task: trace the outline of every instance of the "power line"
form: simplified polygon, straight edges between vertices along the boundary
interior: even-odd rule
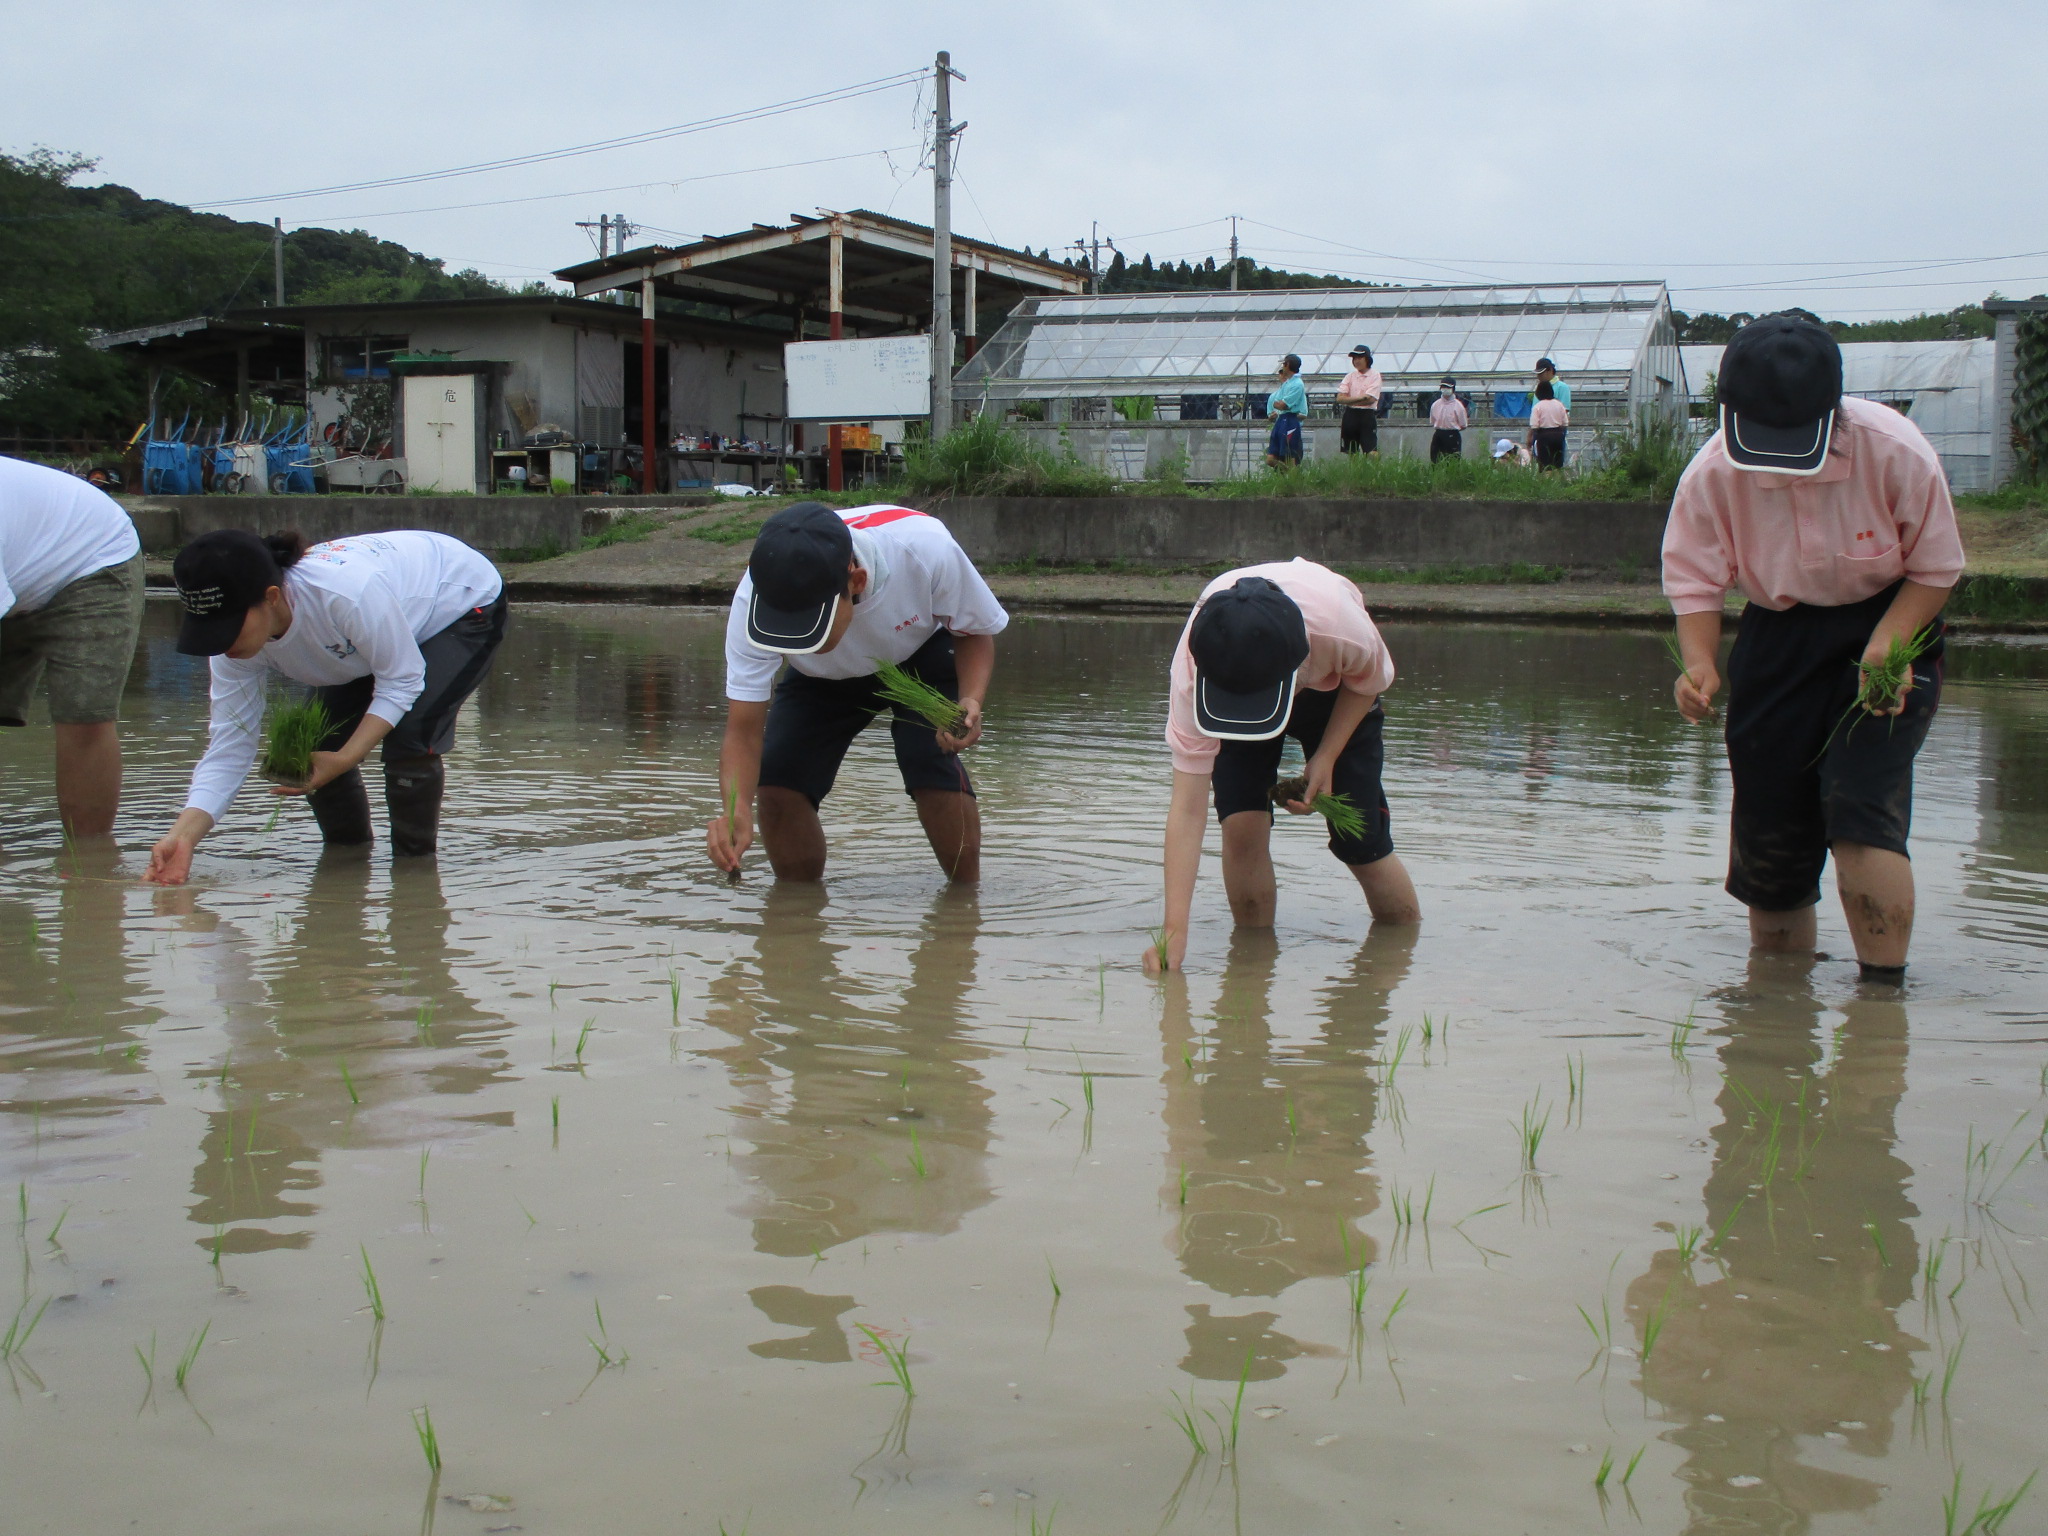
[[[193,203],[187,206],[215,209],[407,185],[521,167],[628,147],[633,147],[847,101],[901,87],[920,78],[923,71],[905,72],[756,108],[574,146],[426,172],[300,190]]]

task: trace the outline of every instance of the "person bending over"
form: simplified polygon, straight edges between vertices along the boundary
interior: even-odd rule
[[[1207,807],[1212,795],[1222,830],[1224,887],[1238,927],[1270,928],[1278,899],[1270,852],[1272,802],[1285,736],[1294,736],[1306,756],[1306,782],[1299,796],[1285,803],[1290,814],[1308,814],[1320,794],[1339,793],[1362,815],[1363,829],[1349,836],[1330,826],[1328,847],[1358,881],[1374,921],[1404,924],[1421,920],[1416,891],[1392,843],[1389,810],[1381,783],[1384,714],[1378,698],[1393,681],[1394,665],[1354,583],[1321,565],[1300,558],[1227,572],[1206,587],[1174,652],[1166,739],[1173,758],[1172,794],[1164,841],[1164,956],[1156,946],[1144,955],[1147,972],[1183,968]]]
[[[1009,619],[966,554],[940,521],[909,508],[878,504],[840,512],[806,501],[777,512],[762,525],[731,608],[726,639],[728,715],[719,766],[722,804],[707,828],[707,851],[718,868],[737,874],[756,823],[777,879],[814,881],[823,878],[828,848],[818,811],[854,738],[887,708],[898,769],[938,861],[952,881],[978,881],[981,833],[975,790],[959,754],[981,739],[983,705],[994,665],[995,641]],[[884,699],[876,673],[892,662],[959,703],[958,730],[944,733]]]
[[[120,798],[122,769],[116,716],[136,646],[144,598],[144,562],[134,524],[118,503],[81,479],[46,466],[0,456],[0,726],[24,726],[37,683],[45,685],[54,732],[56,793],[60,824],[72,839],[99,839],[111,834]]]
[[[487,675],[506,626],[507,608],[499,573],[487,558],[449,535],[401,530],[311,545],[295,532],[261,537],[239,529],[204,534],[180,551],[173,570],[185,614],[176,644],[180,653],[211,657],[210,742],[193,775],[185,809],[153,850],[146,879],[177,885],[188,879],[196,846],[224,815],[255,762],[270,675],[310,687],[332,720],[303,786],[276,786],[274,794],[305,794],[326,845],[364,847],[372,841],[369,801],[359,766],[380,743],[393,854],[420,857],[435,853],[444,785],[443,755],[452,747],[457,710]]]
[[[1914,917],[1915,887],[1907,853],[1914,761],[1938,709],[1942,680],[1942,607],[1965,562],[1942,463],[1915,424],[1886,405],[1842,396],[1842,353],[1828,330],[1795,312],[1762,317],[1740,328],[1724,353],[1720,375],[1720,426],[1681,476],[1663,544],[1663,587],[1674,609],[1685,671],[1675,685],[1676,705],[1689,721],[1705,720],[1723,683],[1717,658],[1725,593],[1734,586],[1748,598],[1727,664],[1726,746],[1735,793],[1727,892],[1748,907],[1752,944],[1759,950],[1810,951],[1815,945],[1819,879],[1830,852],[1863,980],[1895,985],[1903,978]],[[1896,641],[1924,645],[1893,696],[1868,687]]]

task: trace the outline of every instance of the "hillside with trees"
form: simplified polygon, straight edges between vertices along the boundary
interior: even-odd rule
[[[91,348],[88,335],[266,303],[272,294],[272,228],[153,200],[117,184],[79,185],[97,162],[85,157],[38,147],[20,155],[0,153],[0,435],[35,437],[125,437],[144,413],[144,384],[135,365]],[[304,303],[492,295],[509,289],[476,271],[447,272],[443,262],[365,233],[311,227],[289,231],[284,240],[287,302]]]

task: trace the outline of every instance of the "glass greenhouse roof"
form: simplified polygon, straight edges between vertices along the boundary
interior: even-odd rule
[[[1363,341],[1384,375],[1528,378],[1538,357],[1549,356],[1566,377],[1608,374],[1619,387],[1636,368],[1656,325],[1669,314],[1667,293],[1661,281],[1485,287],[1373,288],[1058,296],[1025,300],[955,377],[962,397],[1023,398],[1178,392],[1202,385],[1259,387],[1289,351],[1300,355],[1307,379],[1333,380],[1349,370],[1349,348]]]

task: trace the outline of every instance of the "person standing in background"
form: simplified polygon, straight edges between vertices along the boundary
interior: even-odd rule
[[[1440,385],[1439,398],[1430,405],[1429,418],[1434,429],[1431,441],[1430,456],[1432,463],[1447,457],[1460,457],[1462,453],[1462,434],[1469,424],[1468,412],[1463,402],[1457,398],[1455,379],[1445,378]]]
[[[1568,413],[1571,403],[1571,390],[1569,385],[1558,376],[1552,359],[1545,357],[1538,359],[1536,370],[1538,385],[1549,384],[1555,397]]]
[[[60,822],[68,838],[106,838],[112,831],[121,791],[122,763],[116,720],[137,640],[144,601],[143,558],[134,524],[118,502],[74,475],[23,460],[0,457],[0,726],[24,726],[36,685],[45,682],[55,737],[55,779]]]
[[[1340,440],[1343,453],[1377,455],[1378,408],[1383,390],[1382,374],[1374,366],[1370,348],[1361,344],[1351,348],[1352,369],[1338,385],[1337,402],[1341,410]]]
[[[1273,422],[1266,461],[1269,469],[1298,464],[1303,454],[1301,420],[1307,409],[1306,389],[1300,378],[1301,358],[1289,352],[1283,359],[1277,374],[1278,384],[1267,398],[1267,411]]]
[[[1564,404],[1555,397],[1553,386],[1548,380],[1538,383],[1535,402],[1532,408],[1527,440],[1539,469],[1563,470],[1565,459],[1565,443],[1568,413]]]

